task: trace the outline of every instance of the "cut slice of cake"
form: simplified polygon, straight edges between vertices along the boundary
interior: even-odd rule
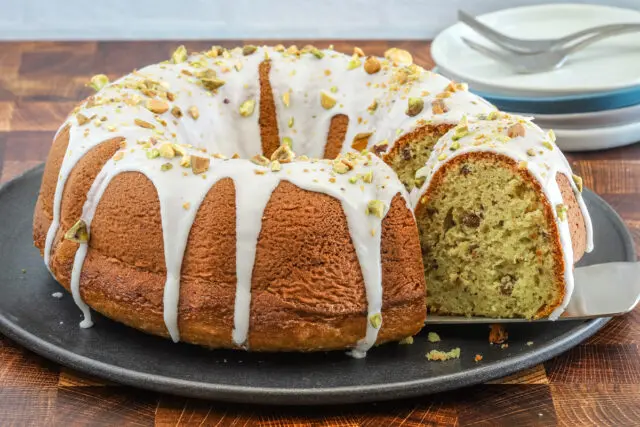
[[[501,113],[491,113],[489,117],[481,116],[469,123],[465,121],[449,131],[436,145],[425,167],[417,172],[417,180],[424,179],[423,185],[412,193],[421,239],[428,293],[427,302],[431,313],[475,316],[538,318],[559,316],[568,302],[573,288],[573,265],[591,246],[591,224],[581,195],[582,183],[580,178],[572,174],[569,164],[555,144],[553,133],[546,133],[526,119]]]

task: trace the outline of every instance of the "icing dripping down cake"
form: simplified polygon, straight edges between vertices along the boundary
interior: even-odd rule
[[[480,315],[536,317],[559,314],[571,292],[572,263],[589,246],[590,224],[575,181],[562,154],[531,122],[496,112],[494,107],[457,84],[413,64],[410,53],[392,48],[381,58],[366,55],[357,47],[351,56],[330,49],[245,46],[230,50],[219,47],[190,55],[180,46],[167,61],[138,70],[111,83],[105,75],[93,76],[90,85],[97,91],[75,109],[56,134],[48,159],[34,218],[34,240],[53,276],[70,292],[85,316],[81,326],[91,326],[91,309],[146,332],[210,347],[239,348],[261,351],[302,351],[351,349],[354,356],[362,356],[375,344],[400,340],[420,331],[428,308],[434,311]],[[517,175],[527,199],[544,215],[533,216],[526,227],[539,229],[541,253],[522,270],[510,265],[522,262],[498,251],[477,251],[483,264],[491,255],[506,265],[497,272],[500,285],[507,276],[513,291],[493,313],[468,301],[468,289],[493,299],[493,282],[483,291],[484,275],[455,275],[448,262],[459,262],[449,247],[460,235],[456,227],[469,206],[482,223],[481,200],[457,201],[448,196],[448,170],[457,167],[473,170],[476,166],[486,170],[481,179],[509,182]],[[522,166],[523,148],[546,142],[555,150],[552,155],[542,152],[530,166]],[[468,246],[482,239],[483,225],[462,230]],[[515,122],[527,128],[527,135],[508,134]],[[513,241],[525,253],[539,243]],[[516,199],[495,199],[507,212]],[[440,302],[456,298],[467,301],[458,308]],[[449,202],[463,207],[441,213]],[[567,215],[574,226],[562,225]],[[547,162],[550,170],[537,170]],[[538,296],[529,299],[528,288]]]

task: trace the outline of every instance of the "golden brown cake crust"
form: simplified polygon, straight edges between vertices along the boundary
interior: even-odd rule
[[[302,190],[287,182],[282,182],[274,192],[265,210],[253,274],[250,317],[249,348],[260,351],[303,351],[341,349],[355,345],[365,334],[367,307],[363,279],[340,202],[327,195]],[[90,307],[113,319],[152,334],[168,336],[163,319],[163,293],[166,272],[159,205],[155,188],[145,176],[136,172],[126,172],[115,177],[102,197],[93,220],[90,245],[81,276],[81,296]],[[196,216],[183,261],[179,309],[181,340],[210,347],[233,347],[231,336],[236,283],[235,262],[235,189],[231,179],[223,179],[212,187]],[[419,332],[425,318],[425,285],[415,220],[399,194],[394,199],[382,225],[383,323],[377,343],[398,340]],[[59,282],[68,289],[77,244],[61,238],[77,219],[91,183],[104,162],[111,157],[119,141],[107,141],[88,153],[70,174],[62,201],[63,215],[51,255],[50,267]],[[44,206],[52,206],[53,192],[43,188],[34,216],[34,239],[41,252],[52,215]],[[65,146],[68,135],[62,134],[55,142],[53,151]]]
[[[547,227],[552,237],[553,255],[556,260],[554,275],[556,279],[558,294],[557,300],[550,304],[545,306],[537,313],[536,318],[543,318],[549,316],[557,306],[561,304],[565,296],[564,265],[562,246],[552,207],[544,194],[539,182],[533,177],[529,171],[518,167],[518,162],[505,155],[489,152],[468,152],[455,157],[443,164],[434,174],[427,190],[418,203],[415,210],[417,216],[423,215],[426,205],[423,201],[428,200],[439,186],[447,173],[462,163],[471,162],[478,160],[487,159],[500,162],[514,173],[519,175],[534,188],[543,204]],[[558,174],[557,179],[564,201],[568,208],[568,216],[574,250],[574,263],[583,255],[586,244],[586,231],[583,218],[574,194],[569,182],[564,175]]]

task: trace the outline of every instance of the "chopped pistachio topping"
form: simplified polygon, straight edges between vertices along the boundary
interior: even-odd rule
[[[458,140],[454,140],[451,145],[450,148],[451,151],[454,151],[460,149],[460,144]]]
[[[256,103],[256,101],[254,100],[246,100],[240,105],[239,110],[240,115],[244,117],[248,117],[252,115],[254,111]]]
[[[358,174],[353,176],[349,177],[348,181],[352,184],[356,184],[358,182],[359,178]]]
[[[81,126],[87,123],[92,119],[80,113],[79,113],[75,115],[79,125]]]
[[[359,133],[354,136],[353,141],[351,145],[352,148],[358,151],[361,151],[365,149],[368,145],[369,138],[370,138],[373,133],[374,132],[362,132],[364,133]]]
[[[377,57],[371,56],[370,56],[365,60],[364,67],[365,71],[369,74],[374,74],[380,71],[381,69],[381,64]]]
[[[397,64],[402,65],[410,65],[413,63],[413,59],[411,55],[408,51],[402,49],[396,48],[390,48],[384,53],[384,57],[389,60]]]
[[[280,146],[279,148],[275,150],[271,156],[271,160],[273,161],[277,160],[281,163],[289,163],[294,159],[295,155],[288,144],[284,143],[286,144]]]
[[[176,156],[175,155],[175,151],[172,144],[170,143],[163,143],[159,148],[159,152],[162,157],[167,159],[171,159]]]
[[[556,136],[553,130],[551,128],[547,133],[547,137],[553,144],[556,140]]]
[[[543,146],[549,150],[553,150],[553,146],[551,142],[546,140],[545,139],[542,143]]]
[[[408,116],[413,117],[419,114],[423,110],[424,106],[424,101],[422,98],[416,97],[410,97],[408,100],[408,106],[406,111],[405,112]]]
[[[154,159],[160,156],[160,151],[156,148],[152,148],[152,149],[146,152],[146,157],[149,159]]]
[[[365,183],[372,183],[373,181],[373,172],[374,171],[370,170],[369,171],[362,175],[362,178]]]
[[[171,114],[175,117],[177,118],[181,118],[183,114],[181,109],[177,106],[173,106],[171,110]]]
[[[262,155],[255,155],[249,160],[253,163],[260,166],[267,166],[269,163],[269,159],[266,157]]]
[[[536,155],[536,153],[534,149],[533,148],[529,148],[529,150],[528,148],[526,152],[527,154],[527,155],[532,157]]]
[[[180,160],[180,166],[187,168],[190,168],[191,166],[191,156],[189,155],[183,155]]]
[[[294,147],[293,146],[293,143],[292,138],[288,137],[283,137],[282,140],[282,144],[287,146],[290,148]]]
[[[582,192],[583,190],[583,180],[580,176],[573,174],[572,173],[572,177],[575,184],[579,192]]]
[[[168,162],[161,165],[161,171],[165,172],[171,170],[173,168],[173,164]]]
[[[199,112],[198,107],[194,105],[194,106],[189,107],[188,112],[191,117],[195,120],[197,120],[198,119],[200,115]]]
[[[253,54],[257,49],[257,47],[253,45],[245,45],[242,50],[243,55],[246,56]]]
[[[526,129],[522,123],[516,123],[509,127],[507,131],[507,135],[511,138],[522,137],[524,137],[526,133]]]
[[[288,127],[291,128],[294,126],[294,118],[293,116],[289,118],[288,123]]]
[[[432,110],[433,114],[443,114],[447,112],[448,112],[448,108],[445,103],[442,99],[436,99],[432,101]]]
[[[171,62],[175,64],[181,63],[186,61],[187,59],[187,51],[184,45],[181,45],[174,51],[171,57]]]
[[[212,78],[202,78],[201,80],[203,87],[210,91],[213,91],[219,88],[225,84],[225,81],[214,77],[210,77]]]
[[[568,207],[566,205],[562,204],[558,204],[557,206],[556,204],[556,212],[558,217],[560,221],[562,221],[566,220],[567,216]]]
[[[442,154],[438,155],[437,160],[442,161],[446,159],[447,158],[447,154],[445,153],[440,153]]]
[[[379,218],[383,218],[384,217],[385,205],[381,200],[374,199],[374,200],[369,201],[367,207],[367,213],[371,215],[373,215]]]
[[[291,106],[290,105],[290,92],[288,91],[284,93],[283,92],[282,98],[283,104],[287,107]]]
[[[324,57],[324,52],[314,47],[313,47],[310,49],[310,53],[313,54],[316,58],[321,59]]]
[[[359,57],[364,57],[365,55],[365,54],[362,49],[358,47],[354,47],[354,55],[358,56]]]
[[[493,111],[489,113],[486,118],[488,119],[486,120],[497,120],[499,117],[499,112],[497,111]]]
[[[166,102],[162,100],[156,99],[150,99],[152,100],[148,100],[145,106],[147,109],[156,114],[162,114],[169,110],[169,104]]]
[[[272,162],[270,167],[272,172],[277,172],[281,170],[282,168],[281,163],[277,160],[272,161]]]
[[[137,118],[135,118],[134,121],[134,123],[138,126],[149,129],[153,129],[156,127],[153,124]]]
[[[202,174],[208,170],[210,165],[210,159],[205,157],[191,156],[191,164],[192,172],[196,175]]]
[[[89,235],[88,231],[87,226],[84,220],[80,219],[65,233],[64,238],[67,240],[77,243],[86,243],[89,239]]]
[[[320,96],[320,101],[323,108],[328,110],[333,108],[336,104],[337,100],[324,91],[321,91]]]
[[[379,329],[382,323],[382,315],[379,313],[375,313],[377,314],[374,314],[369,317],[369,321],[372,327],[376,328],[374,329]]]
[[[350,169],[347,164],[343,163],[342,161],[336,160],[334,161],[333,162],[333,168],[332,166],[333,171],[339,174],[343,174],[347,173]]]
[[[330,92],[335,93],[339,92],[338,91],[338,87],[337,86],[333,86],[330,88]]]
[[[371,104],[367,107],[368,111],[372,114],[377,110],[378,106],[378,101],[375,99],[374,99]]]
[[[109,79],[106,75],[102,74],[97,74],[99,75],[94,75],[90,80],[90,82],[86,85],[92,88],[97,92],[99,91],[105,86],[109,83]]]
[[[361,63],[362,63],[360,59],[356,56],[358,55],[354,55],[350,61],[348,63],[347,68],[348,70],[352,70],[357,68],[360,67]]]

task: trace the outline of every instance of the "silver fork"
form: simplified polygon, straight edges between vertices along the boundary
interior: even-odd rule
[[[640,23],[629,23],[611,24],[590,28],[555,39],[521,39],[508,36],[496,30],[474,18],[473,16],[461,10],[458,10],[458,19],[492,42],[504,49],[517,53],[537,53],[546,52],[559,49],[568,44],[586,37],[601,33],[615,32],[611,34],[619,34],[640,31]]]
[[[620,29],[596,34],[568,46],[554,50],[546,52],[518,54],[506,52],[500,52],[470,40],[462,36],[463,42],[473,49],[484,55],[507,65],[518,73],[527,74],[535,73],[553,70],[562,66],[570,55],[598,41],[626,32]]]

